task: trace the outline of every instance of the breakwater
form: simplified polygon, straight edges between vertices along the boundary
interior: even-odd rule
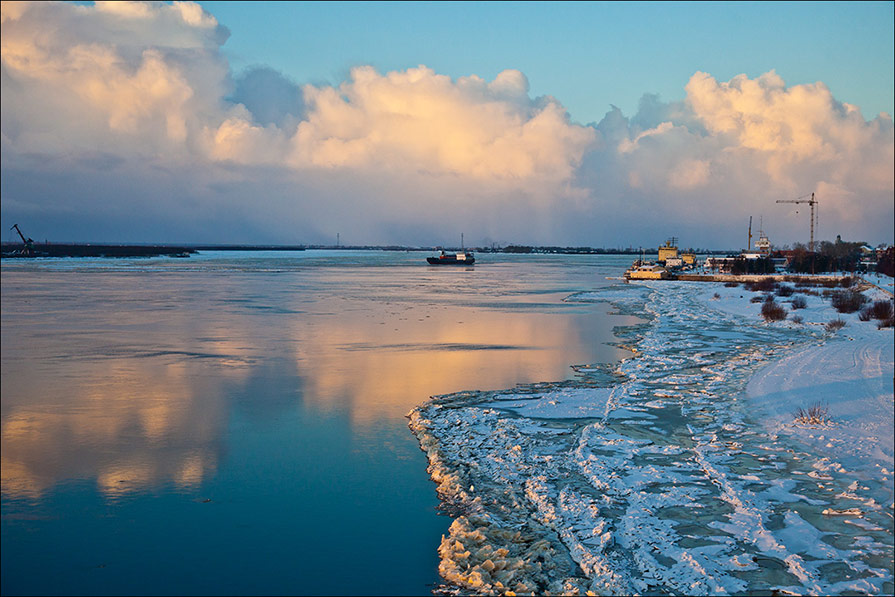
[[[4,258],[68,257],[155,257],[159,256],[186,257],[197,252],[195,247],[159,245],[74,244],[45,243],[47,244],[34,244],[30,251],[24,251],[21,244],[11,245],[4,245],[0,254]]]

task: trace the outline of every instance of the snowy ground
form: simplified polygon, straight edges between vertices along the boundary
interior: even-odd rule
[[[439,551],[446,591],[487,593],[710,594],[773,592],[798,594],[893,593],[893,331],[834,311],[824,296],[799,294],[776,300],[786,306],[796,295],[806,298],[807,307],[791,311],[786,322],[765,323],[749,290],[710,283],[656,281],[625,285],[569,298],[578,301],[609,301],[623,311],[644,316],[644,324],[618,330],[619,341],[635,354],[617,366],[586,368],[574,382],[532,386],[504,392],[470,392],[438,397],[411,412],[411,426],[429,457],[429,469],[447,509],[457,517]],[[815,404],[825,408],[830,420],[818,426],[795,422],[793,412]],[[891,279],[881,279],[865,293],[876,298],[891,296]],[[846,326],[831,332],[825,324],[840,317]]]

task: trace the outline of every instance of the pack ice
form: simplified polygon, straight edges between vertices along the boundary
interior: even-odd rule
[[[443,506],[455,519],[439,548],[442,592],[489,594],[749,594],[758,592],[820,595],[893,593],[893,332],[848,316],[845,327],[832,333],[822,324],[837,316],[821,297],[811,296],[800,322],[765,323],[744,288],[663,281],[626,285],[569,297],[578,301],[608,301],[624,312],[644,317],[642,324],[617,330],[619,343],[631,349],[633,356],[616,365],[585,368],[572,382],[538,384],[499,392],[468,392],[436,397],[409,413],[410,425],[427,457]],[[829,422],[813,426],[794,422],[792,411],[819,400],[829,409]]]

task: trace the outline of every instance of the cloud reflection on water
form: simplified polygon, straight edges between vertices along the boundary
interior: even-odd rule
[[[10,273],[4,265],[3,309],[2,491],[7,496],[37,499],[56,484],[73,479],[94,481],[99,492],[111,499],[165,485],[192,492],[223,465],[234,416],[277,426],[280,414],[294,408],[344,414],[354,427],[363,428],[382,421],[403,425],[405,413],[431,395],[470,389],[497,389],[522,383],[568,379],[571,365],[619,358],[619,350],[599,343],[620,320],[600,316],[592,306],[562,304],[565,292],[535,297],[525,292],[509,293],[494,304],[493,280],[473,277],[420,280],[418,269],[398,268],[384,276],[366,271],[330,271],[324,268],[282,275],[265,292],[253,274],[139,276],[137,282],[127,275],[84,276],[74,272]]]

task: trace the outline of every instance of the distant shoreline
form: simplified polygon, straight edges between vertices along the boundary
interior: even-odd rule
[[[312,250],[366,250],[420,252],[439,250],[443,247],[428,247],[392,245],[365,245],[353,246],[337,245],[317,245],[189,244],[168,245],[164,244],[73,243],[34,243],[32,255],[22,254],[22,243],[2,242],[0,246],[0,258],[67,257],[154,257],[158,256],[187,257],[202,251],[278,251],[282,252]],[[613,249],[584,247],[531,246],[509,245],[505,247],[470,247],[469,251],[483,253],[528,254],[653,255],[658,251],[652,248],[640,249]],[[701,250],[697,254],[725,254],[731,251]]]

